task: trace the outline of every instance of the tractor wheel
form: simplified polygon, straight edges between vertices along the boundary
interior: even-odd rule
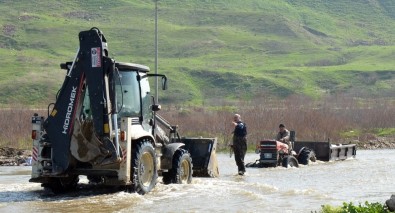
[[[248,168],[254,167],[258,167],[258,166],[256,162],[251,162],[249,163],[248,163],[244,166]]]
[[[42,186],[46,190],[50,191],[55,194],[59,194],[71,191],[75,189],[76,189],[79,179],[78,175],[75,175],[73,176],[61,178],[51,178],[51,181],[47,183],[43,183]]]
[[[193,170],[192,169],[192,160],[189,153],[186,150],[182,149],[178,149],[175,153],[173,157],[172,164],[172,168],[167,172],[163,172],[163,183],[166,184],[174,183],[177,184],[183,184],[187,183],[187,184],[191,183]]]
[[[304,147],[301,151],[298,156],[298,160],[299,162],[300,163],[304,165],[308,165],[310,161],[313,162],[317,161],[316,160],[316,156],[314,151],[308,148],[306,148]]]
[[[259,160],[254,161],[256,162],[252,162],[245,164],[245,167],[250,168],[256,167],[259,168],[263,168],[264,166],[264,164],[261,164]]]
[[[132,184],[130,187],[130,191],[136,192],[142,195],[148,193],[153,189],[156,184],[158,174],[157,173],[157,165],[155,151],[152,145],[148,140],[144,140],[137,144],[137,145],[133,151],[133,156],[131,164],[132,166],[131,172]]]
[[[289,156],[284,157],[283,161],[282,162],[282,166],[287,168],[288,167],[299,167],[298,162],[298,160],[294,157],[289,155]]]

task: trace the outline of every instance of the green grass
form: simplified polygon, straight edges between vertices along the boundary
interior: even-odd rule
[[[362,134],[362,130],[356,129],[358,130],[350,130],[346,132],[344,132],[340,134],[342,138],[354,138],[358,137]]]
[[[354,129],[343,132],[340,134],[342,138],[356,138],[360,137],[364,134],[371,134],[380,137],[388,137],[395,136],[395,128],[375,128],[373,129]]]
[[[394,136],[395,134],[395,128],[378,128],[373,131],[379,136],[384,136],[382,137],[389,136]]]
[[[352,95],[375,96],[394,96],[395,88],[395,72],[393,58],[395,50],[395,2],[390,0],[366,1],[339,0],[327,1],[303,0],[247,0],[243,1],[233,0],[159,0],[159,72],[169,76],[169,91],[160,93],[163,102],[201,104],[218,99],[252,99],[263,91],[267,94],[282,97],[294,94],[304,94],[317,99],[326,93],[335,94],[344,93]],[[60,63],[72,60],[78,47],[78,33],[96,26],[103,31],[109,44],[110,56],[117,60],[145,64],[154,69],[154,2],[147,0],[127,0],[119,1],[89,0],[80,2],[76,1],[40,1],[14,0],[0,3],[0,23],[2,27],[0,34],[0,57],[2,58],[0,72],[0,105],[18,102],[35,105],[50,101],[63,81],[62,72],[59,68]]]
[[[377,202],[375,203],[370,203],[366,200],[364,204],[359,203],[358,205],[353,204],[352,202],[348,203],[344,202],[342,207],[336,207],[328,205],[324,205],[322,206],[322,210],[319,212],[326,213],[357,213],[361,212],[366,213],[385,213],[390,212],[386,206],[382,204]]]

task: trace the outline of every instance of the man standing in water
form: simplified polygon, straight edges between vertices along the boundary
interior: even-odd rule
[[[247,141],[246,137],[247,133],[247,128],[245,124],[241,121],[241,117],[239,114],[235,114],[232,123],[235,128],[233,132],[233,149],[235,157],[236,164],[238,167],[238,174],[240,175],[244,175],[245,171],[244,159],[247,149]]]

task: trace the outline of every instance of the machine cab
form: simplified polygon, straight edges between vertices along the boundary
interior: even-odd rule
[[[118,112],[118,125],[121,117],[129,117],[142,118],[144,129],[149,130],[148,121],[152,118],[152,114],[149,109],[151,104],[150,88],[147,76],[147,72],[149,72],[149,68],[147,66],[130,63],[115,63],[116,70],[111,77],[110,81],[115,94],[115,100],[112,100],[113,103],[117,103],[113,106],[113,111]],[[86,89],[83,106],[82,115],[85,119],[89,119],[91,116],[91,108],[89,95],[89,88]]]
[[[151,119],[153,119],[153,115],[151,110],[152,100],[150,93],[150,88],[147,76],[149,69],[147,66],[137,64],[129,63],[116,63],[116,67],[119,72],[114,74],[113,80],[115,85],[116,101],[116,111],[120,113],[118,113],[119,118],[126,117],[138,117],[141,119],[143,127],[146,131],[150,131],[152,127],[149,124]],[[120,120],[118,118],[118,123]]]

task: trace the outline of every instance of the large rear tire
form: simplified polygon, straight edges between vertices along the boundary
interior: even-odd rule
[[[282,162],[282,166],[287,168],[288,167],[299,167],[298,162],[298,160],[293,156],[287,155],[289,156],[284,157],[283,161]]]
[[[148,193],[153,189],[156,184],[158,175],[157,172],[157,163],[156,158],[155,151],[152,144],[148,140],[144,140],[137,144],[133,152],[131,175],[132,181],[131,191],[137,192],[137,193],[142,195]]]
[[[185,150],[183,149],[178,149],[175,153],[173,157],[172,164],[172,168],[167,172],[163,172],[163,183],[166,184],[174,183],[177,184],[187,184],[191,183],[193,170],[192,169],[192,160],[189,153]]]
[[[316,156],[314,151],[308,148],[304,147],[300,152],[298,156],[298,159],[299,163],[304,164],[302,165],[307,165],[311,162],[315,162],[316,160]]]

